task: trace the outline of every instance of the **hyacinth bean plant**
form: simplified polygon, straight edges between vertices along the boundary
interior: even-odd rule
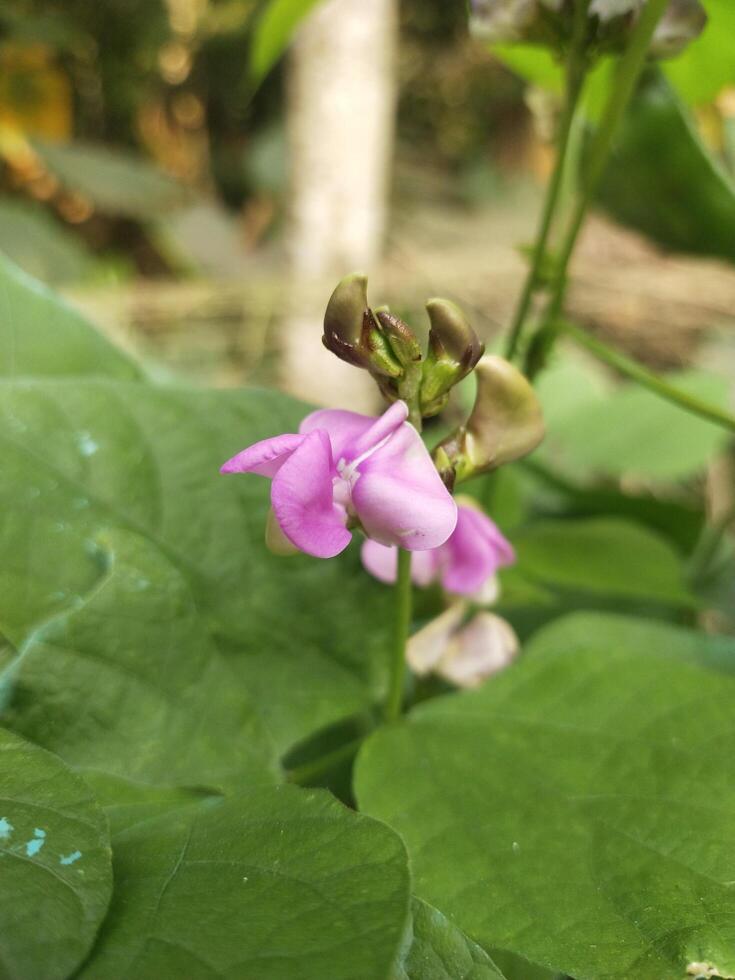
[[[523,290],[497,353],[487,353],[460,306],[441,298],[428,300],[428,339],[388,308],[370,306],[364,275],[346,275],[327,301],[322,342],[335,356],[372,376],[385,406],[375,417],[335,408],[314,409],[273,390],[212,391],[157,382],[52,293],[0,259],[0,542],[0,980],[676,980],[735,977],[735,648],[730,638],[704,631],[731,601],[733,557],[725,541],[732,513],[704,521],[700,470],[735,431],[723,400],[649,371],[571,322],[565,304],[570,259],[632,101],[658,75],[655,58],[678,56],[706,25],[697,0],[473,0],[470,25],[479,38],[546,48],[562,77],[556,157]],[[620,394],[586,396],[587,375],[557,369],[563,337],[627,379]],[[689,496],[659,494],[625,477],[629,470],[685,483]],[[612,59],[600,109],[586,115],[600,59]],[[571,458],[563,473],[549,463],[559,445]],[[585,482],[590,457],[609,478]],[[669,460],[687,442],[685,463]]]

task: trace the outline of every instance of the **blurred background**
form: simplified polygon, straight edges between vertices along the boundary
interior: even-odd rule
[[[370,380],[324,352],[319,342],[323,309],[337,278],[358,268],[369,272],[371,302],[386,303],[420,329],[426,297],[443,294],[461,304],[491,349],[511,320],[553,155],[551,138],[559,105],[558,70],[542,51],[493,49],[469,36],[465,3],[453,0],[100,0],[9,0],[0,11],[0,251],[82,307],[110,336],[142,357],[159,376],[220,386],[275,385],[313,402],[367,409],[378,407]],[[730,406],[735,364],[735,11],[730,0],[706,0],[711,23],[677,61],[651,68],[633,104],[573,264],[569,311],[576,322],[711,402]],[[533,480],[536,509],[623,514],[656,528],[686,555],[726,547],[727,570],[735,567],[725,532],[734,515],[733,467],[727,432],[634,388],[586,356],[563,346],[539,384],[551,431],[531,470],[493,484],[493,506],[507,524],[519,519],[517,492],[505,494],[507,482]],[[717,564],[718,616],[732,613],[734,580],[707,551],[706,574]],[[593,126],[605,65],[589,94],[589,124]],[[718,529],[715,545],[702,539],[704,513]],[[575,134],[583,154],[585,131]]]

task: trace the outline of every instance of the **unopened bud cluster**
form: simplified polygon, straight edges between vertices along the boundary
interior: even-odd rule
[[[446,407],[452,388],[474,371],[478,388],[475,403],[467,422],[456,430],[435,449],[434,461],[446,485],[452,489],[455,483],[524,456],[538,445],[544,434],[543,414],[531,384],[513,365],[498,356],[484,355],[484,346],[460,308],[449,300],[433,298],[426,305],[430,326],[426,352],[410,326],[383,306],[373,309],[368,304],[366,276],[355,274],[343,278],[334,291],[325,312],[323,344],[341,359],[370,372],[387,401],[405,400],[414,421],[420,425],[421,419],[437,415]]]
[[[404,399],[408,404],[417,403],[421,417],[437,415],[446,405],[451,388],[470,373],[484,352],[484,346],[460,309],[448,300],[431,298],[426,306],[430,322],[429,347],[425,357],[414,330],[385,307],[370,308],[367,297],[367,281],[365,276],[354,274],[342,279],[330,298],[325,315],[323,344],[344,361],[369,371],[388,400]]]
[[[476,36],[491,42],[521,42],[545,45],[563,53],[572,35],[575,3],[579,0],[472,0],[471,30]],[[590,0],[588,8],[587,46],[590,51],[602,54],[623,49],[648,0]],[[650,49],[651,56],[657,58],[674,57],[701,33],[707,21],[707,15],[699,0],[670,0],[653,36]]]

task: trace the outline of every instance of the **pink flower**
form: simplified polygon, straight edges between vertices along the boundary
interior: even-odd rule
[[[305,417],[297,434],[285,434],[258,442],[238,454],[222,466],[221,473],[253,473],[272,478],[271,499],[275,519],[286,538],[299,550],[317,557],[330,558],[345,550],[351,538],[350,528],[360,525],[368,536],[385,545],[412,550],[434,549],[448,540],[457,522],[457,506],[445,487],[417,431],[406,421],[408,410],[405,402],[397,401],[378,419],[340,410],[319,410]]]
[[[494,523],[473,504],[461,504],[458,509],[458,518],[454,532],[444,544],[432,550],[417,550],[412,557],[411,573],[415,585],[426,586],[435,581],[440,581],[444,589],[451,593],[473,597],[485,602],[492,600],[495,575],[499,568],[513,563],[515,559],[513,548]],[[362,562],[370,573],[383,582],[392,583],[396,577],[396,549],[371,541],[366,541],[362,548]]]

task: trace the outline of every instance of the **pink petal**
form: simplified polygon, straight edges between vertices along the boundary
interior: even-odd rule
[[[370,429],[375,422],[375,418],[348,411],[325,409],[314,412],[304,418],[299,427],[300,433],[305,434],[319,429],[327,432],[331,443],[333,460],[336,462],[351,455],[350,448],[362,435]]]
[[[421,629],[411,636],[407,644],[406,657],[409,666],[415,674],[422,676],[436,669],[446,654],[456,632],[461,625],[466,609],[465,602],[456,602]]]
[[[463,595],[472,595],[481,591],[489,579],[494,576],[498,568],[514,560],[513,549],[494,524],[487,516],[471,507],[460,506],[456,529],[444,550],[446,563],[442,579],[443,587],[448,591]]]
[[[397,547],[382,545],[376,541],[368,539],[363,543],[361,551],[361,560],[367,571],[380,581],[390,585],[395,582],[397,573]],[[412,552],[411,571],[412,582],[420,587],[426,587],[436,578],[439,555],[438,550],[430,551],[416,551]]]
[[[320,429],[302,436],[302,441],[280,468],[272,483],[271,497],[274,513],[285,536],[300,550],[315,557],[326,558],[334,557],[346,548],[352,536],[345,526],[345,511],[334,503],[332,478],[333,464],[329,435]]]
[[[444,543],[453,531],[457,520],[457,506],[442,482],[428,452],[415,429],[404,422],[386,442],[358,466],[358,476],[352,488],[352,501],[358,516],[368,536],[384,544],[395,544],[412,551],[433,549]]]
[[[439,659],[435,667],[436,672],[455,685],[466,688],[476,687],[493,674],[508,666],[519,653],[519,642],[510,624],[496,615],[479,611],[468,624],[457,631]]]
[[[305,433],[319,429],[325,430],[329,435],[335,464],[342,458],[348,462],[357,456],[371,449],[389,436],[404,422],[408,415],[407,405],[402,401],[398,401],[391,405],[380,417],[372,417],[342,410],[319,410],[308,415],[300,424],[299,431]]]
[[[304,441],[304,436],[296,434],[285,434],[263,440],[252,445],[231,458],[221,467],[220,472],[224,474],[249,472],[268,477],[273,477],[279,470],[293,451]]]

